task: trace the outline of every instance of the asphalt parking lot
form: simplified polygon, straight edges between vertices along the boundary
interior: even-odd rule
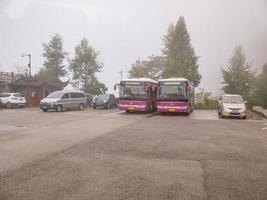
[[[0,200],[17,199],[21,200],[52,199],[62,199],[66,200],[83,199],[108,199],[112,200],[137,199],[165,199],[236,200],[267,200],[267,122],[263,120],[218,119],[216,111],[194,111],[190,116],[150,114],[126,114],[115,109],[109,110],[94,110],[55,112],[42,113],[39,109],[24,109],[0,110]]]

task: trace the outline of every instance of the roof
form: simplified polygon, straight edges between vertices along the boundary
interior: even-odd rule
[[[242,95],[236,94],[224,94],[221,96],[240,96]]]
[[[68,85],[69,81],[63,82],[58,79],[53,79],[53,80],[45,78],[37,77],[22,77],[18,79],[11,83],[11,85],[16,86],[29,86],[38,87],[44,84],[45,84],[49,86],[53,86],[62,88]]]
[[[158,82],[154,80],[149,78],[132,78],[130,79],[122,79],[121,82],[131,81],[136,82],[147,82],[152,83],[156,83]]]
[[[189,83],[189,80],[185,78],[170,78],[168,79],[159,79],[159,82],[171,82],[174,81],[172,82],[177,81],[188,81]]]

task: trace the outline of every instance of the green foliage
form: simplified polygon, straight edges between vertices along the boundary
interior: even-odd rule
[[[108,89],[105,85],[105,84],[100,82],[95,78],[94,80],[90,82],[90,83],[87,87],[86,92],[94,95],[104,94]]]
[[[229,65],[226,69],[222,69],[222,73],[224,82],[223,83],[224,85],[223,90],[225,93],[238,94],[239,94],[248,99],[247,95],[251,93],[255,86],[256,80],[255,75],[255,71],[252,71],[251,67],[246,61],[246,55],[245,55],[241,46],[237,46],[234,51],[232,57],[230,58]]]
[[[162,71],[165,63],[163,57],[161,56],[155,56],[153,55],[149,57],[148,60],[138,60],[133,64],[131,69],[129,72],[129,77],[132,78],[138,78],[145,77],[157,80],[157,79],[161,78],[162,74]]]
[[[100,71],[102,69],[103,65],[98,59],[99,54],[97,53],[93,47],[88,44],[88,40],[86,39],[82,39],[80,43],[80,44],[75,47],[75,54],[74,58],[70,61],[70,69],[72,73],[73,77],[72,78],[72,85],[76,88],[86,92],[91,93],[94,95],[102,93],[104,93],[107,89],[103,83],[98,82],[97,77],[96,79],[95,73]]]
[[[201,76],[198,71],[198,58],[195,54],[194,50],[190,43],[191,39],[187,30],[185,22],[184,17],[180,17],[175,26],[172,24],[170,25],[166,35],[164,36],[163,40],[165,48],[161,51],[166,59],[166,64],[162,74],[164,78],[177,77],[184,77],[188,79],[195,84],[193,85],[197,87],[201,80]]]
[[[64,51],[63,46],[63,41],[62,37],[58,34],[56,34],[51,36],[51,40],[47,43],[49,44],[44,43],[43,46],[43,51],[44,51],[42,55],[45,59],[44,63],[44,67],[40,69],[38,75],[44,77],[52,79],[58,78],[61,76],[65,76],[66,74],[65,66],[64,66],[63,62],[67,53]]]
[[[208,92],[200,92],[202,93],[197,93],[195,96],[196,99],[194,108],[197,109],[205,109],[212,110],[217,109],[219,104],[218,103],[218,99],[212,96],[212,94]]]
[[[261,74],[260,74],[258,82],[258,86],[259,90],[258,89],[258,94],[260,101],[261,105],[266,108],[267,108],[267,63],[263,66],[262,70]]]

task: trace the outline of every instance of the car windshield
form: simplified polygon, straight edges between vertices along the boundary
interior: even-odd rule
[[[12,96],[16,97],[24,97],[22,94],[18,93],[17,93]]]
[[[109,95],[107,94],[100,94],[99,97],[98,95],[96,99],[101,100],[105,100],[109,98]]]
[[[63,94],[65,92],[57,91],[59,92],[54,92],[47,96],[46,98],[60,98]]]
[[[223,96],[222,101],[225,103],[243,103],[243,98],[240,96]]]
[[[186,98],[186,86],[183,84],[179,84],[181,85],[162,85],[159,87],[158,96],[159,99],[174,100],[185,100]]]

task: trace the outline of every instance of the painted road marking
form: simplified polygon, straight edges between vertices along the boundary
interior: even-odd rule
[[[262,130],[267,130],[267,127],[263,127],[265,128],[262,128]]]

